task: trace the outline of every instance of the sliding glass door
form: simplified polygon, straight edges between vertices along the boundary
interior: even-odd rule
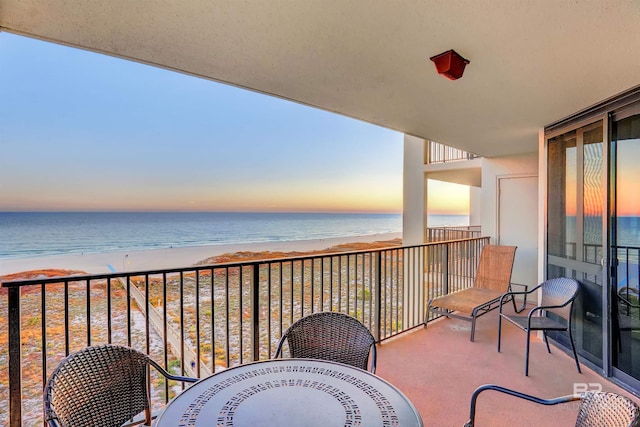
[[[573,333],[582,360],[597,368],[606,376],[612,376],[634,392],[640,392],[640,85],[628,91],[551,125],[545,127],[546,161],[546,279],[564,276],[577,279],[582,284],[582,293],[576,301]],[[570,348],[566,334],[556,334],[552,338]]]
[[[603,292],[606,275],[603,266],[606,230],[603,226],[605,193],[604,142],[604,128],[602,119],[553,135],[548,135],[547,143],[547,278],[573,277],[582,283],[582,296],[577,300],[574,312],[574,334],[579,354],[598,367],[603,367],[603,313]],[[566,334],[557,333],[551,337],[562,343],[568,343]]]
[[[611,255],[616,262],[612,271],[610,285],[612,360],[613,371],[628,382],[640,380],[640,303],[639,299],[640,279],[640,135],[640,114],[636,112],[623,118],[614,115],[612,125],[611,162],[611,192],[612,196],[611,211]]]

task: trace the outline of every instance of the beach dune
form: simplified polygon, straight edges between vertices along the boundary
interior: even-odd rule
[[[252,243],[197,246],[135,251],[82,254],[55,255],[40,257],[0,259],[0,276],[27,271],[51,269],[78,270],[93,274],[109,273],[115,271],[119,272],[177,268],[191,266],[204,259],[224,254],[246,251],[251,252],[276,251],[288,252],[293,251],[301,252],[326,249],[333,246],[348,243],[359,242],[366,243],[390,240],[402,237],[402,233],[387,233],[358,236],[294,241],[279,241]]]

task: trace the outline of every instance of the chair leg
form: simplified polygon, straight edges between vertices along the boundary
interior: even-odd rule
[[[428,324],[429,317],[431,309],[431,304],[432,300],[429,300],[427,306],[426,314],[425,316],[424,323],[424,327],[426,328]]]
[[[472,317],[471,324],[472,322],[471,330],[470,341],[473,342],[474,342],[475,330],[477,313],[475,309],[472,313]]]
[[[529,359],[530,339],[530,331],[527,329],[525,332],[527,336],[526,347],[526,351],[525,370],[525,376],[528,376],[529,368]]]
[[[501,323],[502,316],[503,315],[499,314],[498,319],[498,336],[497,347],[497,351],[500,352],[501,348],[501,335],[502,321]]]
[[[576,364],[577,369],[579,373],[581,373],[581,369],[579,363],[575,346],[572,334],[571,325],[570,323],[569,326],[568,330],[573,353]]]
[[[548,340],[547,333],[548,332],[544,331],[543,332],[544,341],[545,341],[548,352],[549,353],[551,353],[549,344]]]

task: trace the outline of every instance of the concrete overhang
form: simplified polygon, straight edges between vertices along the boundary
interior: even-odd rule
[[[320,1],[273,0],[221,1],[191,0],[1,0],[0,5],[0,30],[124,58],[264,93],[345,115],[422,138],[430,139],[486,157],[536,152],[539,128],[640,84],[640,2],[633,0],[604,1],[600,0],[563,1],[497,0],[455,1],[426,0],[409,2],[324,0]],[[437,75],[430,57],[453,48],[470,62],[462,78],[453,82]]]
[[[482,158],[475,158],[477,159],[425,165],[425,174],[426,178],[435,180],[477,187],[482,187]]]

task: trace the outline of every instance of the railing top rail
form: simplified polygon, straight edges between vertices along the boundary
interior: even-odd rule
[[[16,288],[26,286],[39,285],[57,283],[63,283],[116,278],[157,275],[167,273],[177,273],[194,272],[206,270],[240,267],[273,263],[286,262],[294,262],[312,259],[337,257],[389,251],[441,245],[456,242],[461,242],[486,239],[490,237],[476,237],[472,238],[455,239],[443,241],[431,242],[413,245],[391,246],[384,248],[368,249],[342,252],[320,253],[291,257],[272,258],[257,260],[201,265],[197,265],[186,267],[108,273],[92,274],[85,274],[29,279],[13,280],[1,282],[1,288]]]
[[[640,250],[640,247],[638,246],[625,246],[617,245],[612,247],[615,249],[629,249]],[[594,246],[602,246],[600,245],[591,245]]]
[[[464,231],[478,231],[482,228],[481,227],[480,225],[470,225],[466,226],[437,226],[433,227],[431,226],[427,227],[427,229],[432,230],[443,230]]]
[[[429,140],[428,155],[428,164],[445,163],[453,161],[472,160],[481,156],[475,154],[464,150],[446,145],[435,141]]]

